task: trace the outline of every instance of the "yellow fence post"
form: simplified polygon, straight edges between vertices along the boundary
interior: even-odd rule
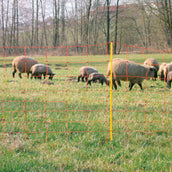
[[[112,63],[113,49],[113,42],[111,42],[111,77],[110,81],[111,79],[110,86],[110,137],[112,141],[112,87],[113,85],[112,80],[113,82],[112,77]]]

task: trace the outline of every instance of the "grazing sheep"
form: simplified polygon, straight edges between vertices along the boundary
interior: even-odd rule
[[[158,73],[159,68],[159,64],[157,60],[153,58],[148,58],[150,59],[146,59],[144,63],[145,66],[151,66],[155,67],[155,68],[157,71]],[[156,78],[155,79],[156,81]]]
[[[170,71],[167,76],[167,84],[169,88],[171,88],[172,76],[172,71]]]
[[[36,80],[36,78],[41,79],[43,74],[44,78],[45,80],[45,76],[48,75],[49,75],[49,79],[51,79],[52,80],[54,75],[50,67],[44,64],[34,64],[36,65],[32,66],[31,71],[32,73],[31,78],[32,80],[33,76],[34,76]]]
[[[172,63],[167,64],[164,68],[164,75],[165,79],[164,79],[166,83],[167,81],[167,76],[170,71],[172,71]]]
[[[31,71],[30,70],[33,65],[38,64],[38,61],[32,58],[23,56],[19,56],[15,58],[12,62],[12,66],[13,70],[12,74],[14,79],[15,75],[15,74],[18,70],[19,74],[19,77],[22,78],[21,73],[27,73],[27,78],[29,78],[29,73],[31,73]]]
[[[129,89],[130,91],[136,82],[140,87],[142,90],[142,84],[143,80],[148,78],[151,77],[157,77],[157,72],[155,68],[150,66],[143,66],[134,62],[123,59],[119,59],[117,60],[113,60],[112,65],[112,66],[113,84],[115,88],[116,89],[117,89],[117,85],[116,85],[115,81],[119,81],[118,82],[121,80],[126,81],[130,81],[129,85]],[[107,76],[110,76],[111,71],[110,64],[108,65]]]
[[[87,81],[89,76],[91,73],[98,73],[98,70],[92,67],[88,66],[84,66],[80,68],[80,75],[78,77],[78,83],[80,80],[80,78],[82,78],[82,82],[84,82],[84,78],[86,78]]]
[[[164,69],[167,64],[168,63],[163,63],[160,65],[159,74],[160,74],[159,77],[161,81],[164,81]]]
[[[97,82],[98,79],[99,81],[103,86],[104,81],[108,86],[109,84],[109,82],[103,74],[97,73],[91,73],[89,76],[89,81],[88,79],[87,85],[90,84],[91,85],[92,80],[93,82]]]

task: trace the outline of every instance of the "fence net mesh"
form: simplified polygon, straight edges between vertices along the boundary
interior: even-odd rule
[[[98,82],[87,85],[87,82],[78,82],[79,69],[83,66],[91,66],[95,68],[106,77],[108,65],[110,61],[110,54],[107,49],[110,43],[98,45],[74,46],[48,47],[1,47],[1,57],[0,61],[1,83],[0,88],[1,92],[0,97],[0,139],[5,140],[8,135],[15,134],[19,134],[26,138],[47,140],[57,136],[64,136],[68,139],[78,134],[87,136],[88,138],[94,136],[110,138],[110,87],[105,83],[102,85]],[[121,82],[122,86],[117,88],[117,90],[113,89],[112,94],[112,130],[113,138],[119,137],[121,133],[125,133],[128,138],[137,133],[147,134],[149,136],[153,134],[165,134],[167,139],[171,136],[172,128],[171,122],[172,106],[171,90],[167,88],[166,82],[162,81],[158,78],[155,82],[151,79],[143,81],[143,91],[136,84],[130,92],[128,88],[128,82]],[[53,80],[45,79],[28,79],[26,74],[22,72],[22,80],[18,76],[18,71],[13,79],[12,75],[12,60],[17,56],[9,55],[9,52],[15,54],[17,52],[26,57],[31,57],[37,60],[39,63],[48,65],[52,70],[55,75]],[[158,60],[159,64],[164,63],[170,63],[171,52],[141,48],[118,43],[118,49],[123,50],[120,55],[113,54],[113,58],[122,58],[142,64],[148,58],[154,57]],[[101,55],[95,55],[94,52],[100,52]]]

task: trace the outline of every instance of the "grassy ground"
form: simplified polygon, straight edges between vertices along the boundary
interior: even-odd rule
[[[135,85],[131,91],[128,91],[128,83],[122,81],[122,87],[119,87],[117,91],[113,89],[113,139],[111,142],[109,133],[110,125],[110,92],[109,87],[96,83],[86,87],[86,83],[77,82],[77,77],[79,73],[79,68],[84,65],[89,65],[94,67],[106,75],[108,56],[90,56],[74,56],[62,57],[50,56],[46,57],[36,56],[34,57],[42,63],[48,63],[56,75],[52,81],[53,85],[42,84],[40,80],[34,80],[26,79],[26,75],[22,74],[23,78],[19,80],[18,76],[12,78],[11,62],[14,57],[1,58],[0,71],[1,76],[0,81],[0,88],[1,92],[0,97],[0,171],[168,171],[172,170],[172,153],[171,149],[172,123],[172,97],[171,90],[166,88],[166,84],[158,79],[156,82],[151,80],[145,80],[143,84],[144,90],[140,91],[139,85]],[[119,55],[118,58],[127,58],[142,64],[146,58],[153,57],[157,59],[159,63],[171,61],[171,54],[147,54],[143,55]]]

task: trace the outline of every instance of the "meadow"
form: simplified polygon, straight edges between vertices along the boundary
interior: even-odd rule
[[[1,57],[0,66],[0,88],[1,92],[0,97],[0,171],[172,171],[172,149],[171,145],[172,137],[172,93],[170,89],[166,87],[166,83],[159,80],[153,81],[152,79],[143,81],[143,91],[136,84],[131,91],[128,91],[128,82],[122,82],[122,87],[112,91],[113,101],[112,111],[113,119],[113,141],[110,140],[110,87],[96,83],[89,86],[82,82],[77,82],[77,77],[81,66],[87,65],[95,67],[101,73],[106,74],[108,61],[110,60],[110,56],[105,55],[53,56],[32,56],[41,63],[49,64],[55,74],[51,85],[42,83],[44,80],[27,79],[24,73],[21,80],[18,76],[18,72],[13,79],[11,63],[14,57]],[[146,58],[152,57],[158,60],[159,64],[163,62],[171,62],[172,54],[162,54],[140,54],[114,55],[113,58],[125,58],[142,64]]]

